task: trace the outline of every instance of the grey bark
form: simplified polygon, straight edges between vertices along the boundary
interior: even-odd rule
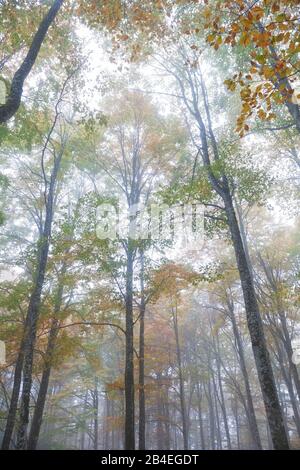
[[[51,324],[45,356],[45,363],[42,374],[38,395],[33,416],[28,441],[28,449],[36,449],[39,437],[45,405],[47,394],[53,359],[53,355],[55,350],[56,342],[59,330],[59,326],[60,322],[58,316],[61,308],[63,293],[63,284],[61,284],[58,289],[54,310],[54,316]],[[64,268],[62,274],[66,271]]]
[[[134,254],[131,241],[129,240],[127,251],[126,283],[126,298],[125,302],[126,318],[126,336],[125,365],[125,450],[135,450],[135,409],[134,404],[135,400],[134,393],[134,367],[133,356],[134,352],[133,331],[134,327],[133,312],[133,266]]]
[[[182,428],[184,448],[185,450],[189,450],[188,431],[188,423],[186,405],[185,395],[184,380],[182,366],[181,350],[179,336],[178,324],[177,309],[177,305],[174,310],[172,307],[172,315],[174,331],[175,335],[176,347],[176,352],[178,368],[179,381],[180,404],[182,423]]]
[[[139,338],[139,449],[142,450],[146,449],[145,434],[146,419],[145,412],[145,379],[144,360],[145,340],[144,336],[145,324],[144,326],[145,318],[145,306],[144,283],[144,254],[142,251],[140,257],[141,261],[140,284],[141,292],[140,309],[140,314],[139,321],[140,325]]]
[[[41,47],[49,28],[53,22],[62,5],[64,0],[55,0],[48,12],[42,21],[34,37],[28,52],[23,62],[20,67],[16,72],[12,80],[11,87],[5,104],[0,106],[0,124],[7,122],[15,114],[19,108],[21,101],[23,90],[23,86],[26,79],[33,67],[39,53]]]
[[[213,130],[207,91],[201,73],[195,78],[195,72],[185,65],[185,69],[176,70],[173,74],[178,82],[186,107],[197,124],[201,146],[199,146],[204,167],[206,169],[209,181],[214,191],[223,201],[230,234],[233,246],[243,294],[248,328],[250,335],[253,352],[259,380],[273,443],[275,449],[289,449],[288,437],[285,431],[282,412],[279,401],[269,354],[266,343],[260,311],[255,292],[254,286],[235,211],[229,182],[224,170],[217,177],[214,172],[212,162],[219,162],[219,152],[217,140]],[[204,113],[199,106],[199,96],[200,92]],[[187,98],[186,89],[187,84],[192,98]]]
[[[246,394],[247,407],[247,416],[249,424],[250,432],[252,437],[253,443],[255,449],[262,449],[262,446],[257,423],[254,407],[248,373],[245,359],[244,350],[242,342],[240,333],[236,321],[235,314],[233,305],[229,298],[227,300],[228,310],[236,342],[239,359],[240,366],[244,381]]]

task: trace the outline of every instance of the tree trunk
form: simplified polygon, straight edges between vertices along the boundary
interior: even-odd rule
[[[87,407],[88,397],[88,390],[85,394],[85,396],[83,406],[83,421],[81,427],[80,446],[80,450],[84,450],[85,448],[85,439],[86,427],[85,429],[86,424],[86,420],[85,416]]]
[[[146,423],[145,410],[145,382],[144,359],[144,332],[145,310],[144,282],[144,255],[142,251],[141,256],[141,269],[140,278],[141,290],[140,311],[139,326],[140,324],[139,339],[139,449],[143,451],[146,447],[145,439],[145,427]]]
[[[210,441],[211,449],[215,451],[215,415],[213,403],[212,401],[211,384],[210,377],[208,380],[208,389],[207,391],[204,385],[204,389],[209,409],[209,423]]]
[[[272,437],[273,443],[275,449],[289,449],[288,438],[284,426],[283,418],[278,397],[270,359],[263,330],[263,326],[251,276],[246,257],[233,204],[231,196],[228,188],[225,189],[223,199],[225,206],[227,218],[233,244],[243,292],[247,321],[255,361],[267,416]]]
[[[179,378],[180,400],[180,405],[182,421],[182,430],[183,436],[184,450],[189,450],[188,433],[188,428],[186,408],[185,398],[184,381],[182,369],[181,351],[179,337],[178,325],[177,310],[177,305],[173,311],[173,323],[175,335],[176,345],[176,352],[178,367]]]
[[[262,446],[257,423],[253,402],[248,374],[242,342],[239,330],[236,322],[235,315],[233,307],[230,302],[228,302],[229,314],[233,329],[234,335],[236,341],[239,360],[240,365],[242,373],[244,380],[246,395],[247,407],[247,415],[250,431],[252,438],[253,444],[255,449],[261,450]]]
[[[205,450],[206,446],[205,445],[205,440],[203,424],[202,411],[201,407],[201,403],[200,386],[198,382],[197,383],[196,387],[197,393],[197,400],[198,412],[198,416],[200,432],[200,436],[201,450]]]
[[[234,410],[233,411],[235,420],[236,430],[237,448],[239,451],[240,447],[240,427],[238,411],[238,401],[235,396],[234,406]]]
[[[161,450],[165,449],[164,442],[165,441],[164,437],[163,416],[163,407],[162,396],[161,377],[161,373],[158,373],[157,376],[158,392],[156,396],[156,448],[157,450]]]
[[[58,333],[58,327],[59,323],[58,319],[53,319],[48,340],[47,349],[46,348],[45,366],[43,370],[39,391],[35,407],[28,440],[28,449],[35,450],[38,442],[42,421],[48,388],[52,364],[52,359],[57,337]]]
[[[293,379],[296,390],[297,392],[299,402],[300,400],[300,382],[298,370],[292,359],[293,353],[291,338],[289,333],[287,324],[285,314],[281,312],[279,312],[279,316],[282,328],[283,335],[284,339],[283,344],[288,358],[289,366]]]
[[[2,442],[2,450],[6,450],[9,449],[14,428],[15,424],[18,404],[19,396],[20,389],[22,380],[22,374],[24,355],[24,332],[18,355],[14,373],[14,377],[12,393],[10,403],[4,434]]]
[[[98,429],[99,425],[98,420],[99,404],[98,387],[98,379],[99,378],[95,377],[95,384],[93,392],[93,415],[94,413],[93,424],[94,431],[93,438],[93,448],[94,450],[98,450]]]
[[[57,337],[58,335],[60,322],[57,318],[61,309],[64,288],[63,281],[63,277],[66,272],[66,264],[64,264],[61,270],[60,276],[62,279],[59,284],[57,291],[54,309],[54,313],[48,338],[48,342],[45,355],[45,361],[38,395],[34,411],[28,442],[28,449],[36,449],[40,432],[44,410],[48,389],[49,382],[52,366],[53,356],[56,344]]]
[[[231,443],[230,434],[227,415],[226,407],[223,389],[221,373],[220,366],[218,359],[216,359],[217,365],[218,382],[219,386],[220,396],[220,404],[223,416],[223,419],[226,437],[227,442],[228,446],[228,449],[231,450]]]
[[[169,404],[168,387],[166,387],[166,390],[164,394],[164,406],[165,426],[165,447],[168,451],[171,447],[170,428],[170,417]]]
[[[0,107],[0,125],[8,121],[16,113],[20,106],[24,83],[32,68],[36,60],[43,42],[48,31],[63,3],[63,0],[55,0],[49,11],[42,21],[34,37],[28,52],[22,64],[15,74],[13,78],[9,94],[5,104]]]
[[[276,338],[274,338],[278,355],[278,361],[281,372],[282,377],[286,385],[290,399],[290,400],[294,415],[293,416],[299,438],[300,436],[300,418],[297,404],[297,400],[295,395],[292,381],[291,377],[290,372],[286,367],[286,363],[284,360],[284,352],[281,348],[283,344]]]
[[[132,243],[129,239],[127,253],[126,285],[126,343],[125,362],[126,360],[125,369],[125,450],[135,450],[135,425],[134,388],[134,367],[133,356],[134,352],[133,331],[134,327],[133,320],[133,266],[134,256],[132,247]]]
[[[220,177],[215,175],[211,159],[211,153],[215,163],[220,161],[218,145],[213,129],[207,92],[201,71],[196,82],[190,72],[185,70],[185,79],[192,96],[192,101],[187,100],[183,81],[179,74],[175,75],[181,89],[186,106],[198,126],[201,147],[197,147],[201,152],[203,164],[212,187],[216,194],[220,196],[223,201],[225,211],[233,245],[243,293],[248,327],[257,371],[273,442],[275,449],[289,449],[288,438],[285,431],[282,414],[276,388],[272,369],[263,329],[263,325],[256,296],[252,278],[241,236],[240,230],[234,208],[228,180],[224,172]],[[199,84],[202,97],[204,112],[198,106]]]
[[[215,380],[214,371],[212,368],[212,376],[213,392],[214,390],[213,397],[213,405],[215,408],[215,413],[216,433],[217,439],[218,449],[222,450],[223,446],[222,445],[222,438],[220,422],[219,414],[219,410],[218,403],[219,399]]]
[[[50,184],[46,204],[46,214],[42,237],[39,242],[39,248],[36,273],[34,285],[30,298],[27,313],[24,337],[23,385],[22,389],[20,413],[20,422],[18,427],[17,440],[17,448],[22,449],[26,448],[26,437],[29,420],[29,415],[30,397],[32,382],[32,374],[34,350],[36,339],[36,333],[41,301],[41,297],[47,265],[53,217],[53,209],[54,195],[56,180],[60,165],[62,154],[61,152],[55,161],[51,176]]]

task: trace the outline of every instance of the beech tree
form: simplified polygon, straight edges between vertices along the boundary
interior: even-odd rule
[[[20,105],[23,91],[23,86],[26,79],[34,65],[48,30],[59,11],[63,3],[63,0],[56,0],[51,7],[39,26],[39,27],[33,39],[27,54],[18,70],[15,72],[7,95],[6,102],[0,106],[0,124],[2,124],[9,120],[17,111]]]
[[[5,343],[6,356],[0,365],[0,433],[3,449],[104,449],[223,450],[300,448],[299,313],[299,10],[297,0],[219,1],[167,1],[85,0],[2,1],[0,7],[0,341]]]

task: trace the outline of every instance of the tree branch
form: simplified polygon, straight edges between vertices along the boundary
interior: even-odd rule
[[[52,6],[42,21],[34,37],[28,52],[24,60],[14,76],[12,81],[10,91],[5,104],[0,107],[0,124],[7,122],[16,113],[19,108],[23,91],[23,86],[26,79],[32,69],[49,28],[54,20],[63,3],[64,0],[55,0]]]

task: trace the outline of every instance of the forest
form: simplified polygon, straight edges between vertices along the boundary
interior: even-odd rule
[[[0,0],[0,444],[3,450],[163,450],[300,450],[300,0]]]

